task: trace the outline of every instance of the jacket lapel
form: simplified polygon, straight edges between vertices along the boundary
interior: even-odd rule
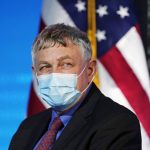
[[[51,119],[51,111],[49,108],[41,120],[38,120],[36,124],[33,128],[34,129],[31,129],[30,136],[32,131],[32,137],[31,135],[29,140],[27,141],[29,142],[28,145],[29,149],[33,149],[44,133],[47,131],[49,123]],[[32,140],[32,144],[31,142]]]
[[[84,100],[82,104],[78,110],[75,113],[72,117],[72,118],[62,133],[59,138],[54,145],[52,149],[52,150],[56,150],[65,147],[65,145],[71,141],[73,137],[74,137],[78,134],[79,134],[81,130],[85,127],[94,109],[100,95],[100,93],[96,86],[93,83],[92,86],[88,94]]]

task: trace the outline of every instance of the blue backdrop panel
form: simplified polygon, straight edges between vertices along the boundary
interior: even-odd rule
[[[31,46],[34,39],[38,32],[38,29],[41,12],[42,0],[27,0],[23,1],[17,0],[1,0],[0,3],[0,62],[0,150],[7,150],[10,141],[13,135],[17,129],[22,120],[26,117],[26,113],[29,93],[31,80],[32,80],[31,67]]]

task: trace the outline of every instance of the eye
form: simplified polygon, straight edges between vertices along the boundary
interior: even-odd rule
[[[64,69],[68,69],[73,67],[73,64],[71,63],[63,63],[62,66]]]
[[[46,66],[43,66],[39,68],[39,71],[43,70]]]
[[[43,72],[44,70],[44,72],[50,70],[51,66],[49,65],[45,65],[40,67],[39,66],[39,71]]]

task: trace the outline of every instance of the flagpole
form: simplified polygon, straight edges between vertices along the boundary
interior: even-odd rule
[[[96,0],[88,0],[88,6],[87,4],[88,8],[87,6],[88,10],[88,37],[91,43],[92,51],[92,59],[97,59],[97,51],[96,36],[96,11],[95,13],[96,3],[95,5]],[[98,88],[100,87],[99,80],[98,71],[97,71],[94,79],[94,83],[96,84]]]

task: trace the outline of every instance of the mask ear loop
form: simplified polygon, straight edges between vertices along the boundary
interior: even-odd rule
[[[34,74],[34,79],[36,80],[37,84],[38,85],[39,85],[37,72],[35,73]]]
[[[89,88],[95,77],[95,74],[92,79],[88,85],[81,93],[82,94]]]
[[[86,64],[83,69],[79,74],[78,76],[77,74],[77,78],[79,78],[84,71],[87,66]],[[92,61],[91,59],[90,62]]]
[[[78,76],[77,74],[77,78],[79,78],[82,74],[87,66],[86,64],[83,69],[79,74]]]
[[[89,88],[95,77],[95,74],[92,79],[88,85],[81,93],[82,94]],[[78,79],[79,77],[83,72],[87,66],[86,64],[85,66],[78,76],[77,77]],[[90,62],[92,61],[91,59]]]

